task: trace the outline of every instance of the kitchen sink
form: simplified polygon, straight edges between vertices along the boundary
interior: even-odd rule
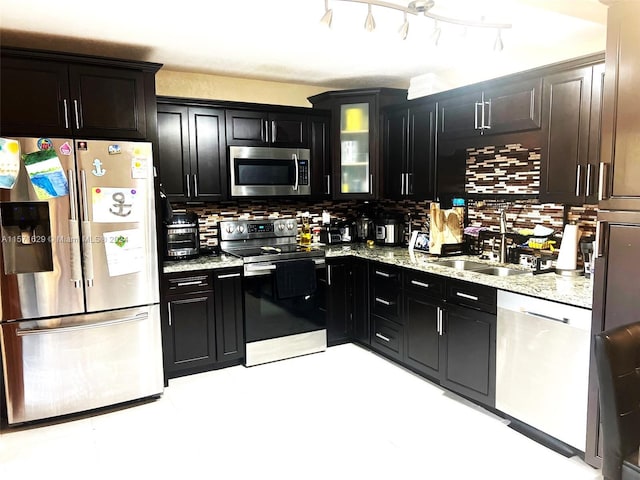
[[[512,268],[495,266],[489,267],[484,266],[486,268],[472,270],[476,273],[480,273],[489,275],[500,276],[508,276],[526,274],[531,274],[531,271],[527,270],[514,269]]]
[[[456,260],[453,259],[449,260],[440,260],[434,263],[438,265],[453,268],[457,270],[462,270],[477,271],[478,269],[487,268],[487,265],[483,263],[465,260]]]

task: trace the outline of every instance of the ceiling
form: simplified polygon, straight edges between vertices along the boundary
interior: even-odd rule
[[[111,56],[162,63],[166,69],[341,88],[375,86],[409,87],[412,82],[428,83],[427,88],[435,91],[605,50],[606,7],[596,0],[437,0],[433,12],[466,19],[510,22],[514,27],[503,32],[504,51],[494,52],[495,31],[481,31],[442,24],[442,36],[437,48],[432,41],[433,21],[428,18],[409,16],[410,30],[407,40],[400,40],[396,32],[403,20],[401,12],[374,6],[372,11],[377,25],[373,33],[363,29],[367,5],[328,0],[334,12],[332,28],[328,29],[318,21],[324,13],[324,0],[182,0],[175,2],[150,2],[139,0],[112,0],[108,2],[57,0],[54,8],[49,0],[0,0],[0,42],[5,45]],[[405,6],[408,0],[386,0]]]

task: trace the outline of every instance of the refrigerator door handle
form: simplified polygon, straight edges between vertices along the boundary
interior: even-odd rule
[[[141,313],[133,316],[108,321],[85,324],[45,329],[20,329],[16,330],[16,335],[20,337],[55,333],[63,333],[91,329],[101,327],[106,327],[126,323],[145,320],[148,318],[148,313]]]
[[[74,288],[80,288],[82,279],[82,271],[80,245],[79,225],[77,217],[77,199],[75,190],[76,186],[74,171],[70,169],[68,171],[68,179],[70,203],[69,231],[70,253],[71,279],[74,283]]]
[[[84,241],[83,258],[84,273],[87,287],[93,287],[93,280],[94,274],[92,248],[91,224],[88,218],[88,206],[87,185],[86,174],[84,170],[81,170],[80,175],[81,180],[82,206],[83,215],[82,222],[82,229]]]

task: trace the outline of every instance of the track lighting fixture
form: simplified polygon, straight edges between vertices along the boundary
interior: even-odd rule
[[[465,31],[469,28],[492,29],[496,30],[496,38],[494,44],[494,51],[502,51],[504,47],[502,36],[502,30],[511,28],[512,24],[486,22],[483,18],[477,21],[460,19],[437,14],[432,12],[432,9],[435,5],[435,0],[416,0],[410,1],[406,7],[385,1],[379,0],[333,0],[355,3],[362,3],[367,4],[368,9],[364,25],[365,31],[372,32],[377,27],[372,12],[372,6],[386,8],[403,12],[404,20],[397,32],[403,40],[407,38],[409,30],[408,14],[416,16],[421,15],[433,19],[435,23],[432,38],[435,44],[438,45],[442,32],[440,23],[444,23],[458,25],[464,27]],[[325,0],[325,12],[321,20],[324,25],[331,26],[333,11],[328,5],[328,0]]]

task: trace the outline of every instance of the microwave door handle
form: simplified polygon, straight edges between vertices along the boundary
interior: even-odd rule
[[[292,154],[292,158],[294,162],[295,168],[295,182],[293,188],[294,191],[297,191],[299,186],[299,172],[298,157],[296,153]]]

